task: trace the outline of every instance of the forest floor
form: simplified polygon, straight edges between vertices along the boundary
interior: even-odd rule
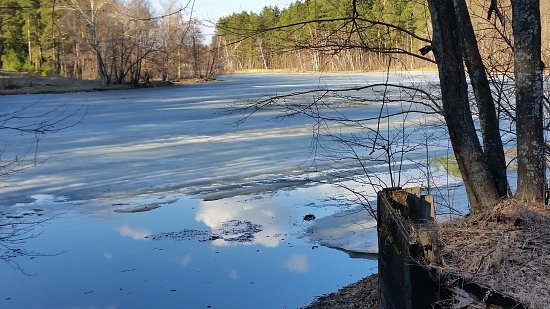
[[[52,93],[82,92],[111,90],[130,89],[135,88],[129,85],[114,85],[103,87],[99,80],[83,80],[53,75],[44,76],[31,74],[23,72],[7,71],[0,70],[0,95],[11,94],[29,94]],[[175,82],[166,82],[154,80],[149,84],[143,87],[152,87],[204,82],[205,80],[198,78],[190,78]]]
[[[442,255],[444,263],[443,271],[459,274],[464,277],[516,298],[528,307],[537,309],[547,308],[550,301],[550,261],[550,210],[546,207],[540,207],[519,205],[514,199],[506,199],[489,211],[450,221],[440,225],[440,238],[442,242]]]

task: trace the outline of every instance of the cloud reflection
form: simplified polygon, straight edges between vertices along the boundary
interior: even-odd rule
[[[145,237],[152,234],[150,230],[147,229],[133,228],[127,225],[123,226],[116,229],[120,236],[127,237],[131,238],[135,240],[145,240]]]
[[[283,267],[290,271],[291,272],[299,274],[304,274],[308,272],[309,270],[308,264],[308,260],[307,256],[303,255],[297,255],[293,256],[283,263]]]
[[[237,280],[239,278],[238,274],[236,270],[232,270],[228,273],[228,277],[233,280]]]
[[[184,268],[188,266],[192,261],[192,256],[191,254],[187,254],[183,256],[180,262],[180,266],[181,264]]]
[[[257,244],[271,248],[277,247],[280,243],[289,221],[291,216],[287,207],[269,198],[263,198],[251,200],[240,200],[237,198],[230,198],[221,200],[202,202],[198,211],[195,217],[196,220],[202,222],[212,229],[215,234],[222,229],[225,222],[232,220],[236,220],[246,222],[250,222],[261,226],[262,230],[254,235],[254,239],[250,242],[246,242],[245,244]],[[244,244],[243,242],[229,242],[222,239],[217,239],[211,243],[216,246],[224,246],[238,244],[236,243]]]

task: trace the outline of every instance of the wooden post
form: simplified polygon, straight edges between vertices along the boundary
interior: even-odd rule
[[[432,308],[441,308],[440,300],[451,300],[466,296],[473,300],[480,301],[488,305],[495,305],[499,308],[513,308],[522,309],[528,308],[514,298],[454,274],[441,272],[437,266],[441,265],[438,243],[438,228],[434,220],[434,201],[431,195],[420,195],[420,188],[415,188],[403,190],[399,188],[389,188],[378,193],[377,222],[379,252],[378,257],[378,271],[380,308],[401,309]],[[414,231],[414,239],[410,234]]]
[[[379,256],[379,280],[380,308],[397,308],[401,309],[430,308],[439,296],[438,286],[431,273],[426,271],[420,261],[435,264],[439,262],[436,242],[437,238],[437,230],[434,226],[433,219],[433,198],[429,196],[420,196],[420,187],[404,190],[397,188],[392,188],[381,191],[378,196],[378,234]],[[411,229],[420,230],[422,241],[418,242],[411,239],[410,234]],[[422,228],[425,224],[430,226],[426,229]]]

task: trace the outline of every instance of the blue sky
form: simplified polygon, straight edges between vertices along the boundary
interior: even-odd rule
[[[293,1],[285,0],[195,0],[195,12],[199,18],[206,18],[215,20],[221,16],[235,12],[246,11],[251,11],[258,12],[265,6],[274,6],[285,7]]]
[[[213,33],[213,27],[208,27],[209,23],[207,21],[215,22],[219,17],[228,15],[234,12],[249,11],[258,12],[265,6],[277,6],[280,8],[284,8],[296,0],[194,0],[194,4],[193,17],[206,21],[204,31],[208,39]],[[161,3],[169,2],[170,0],[149,0],[155,6]],[[185,5],[190,0],[171,0],[173,1],[178,1],[181,5]]]

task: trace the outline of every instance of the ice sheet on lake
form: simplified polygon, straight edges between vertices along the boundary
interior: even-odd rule
[[[308,238],[313,242],[325,246],[342,250],[351,254],[356,253],[370,253],[374,254],[378,253],[376,222],[368,212],[362,208],[356,208],[335,213],[329,216],[318,219],[306,230],[304,236]]]

